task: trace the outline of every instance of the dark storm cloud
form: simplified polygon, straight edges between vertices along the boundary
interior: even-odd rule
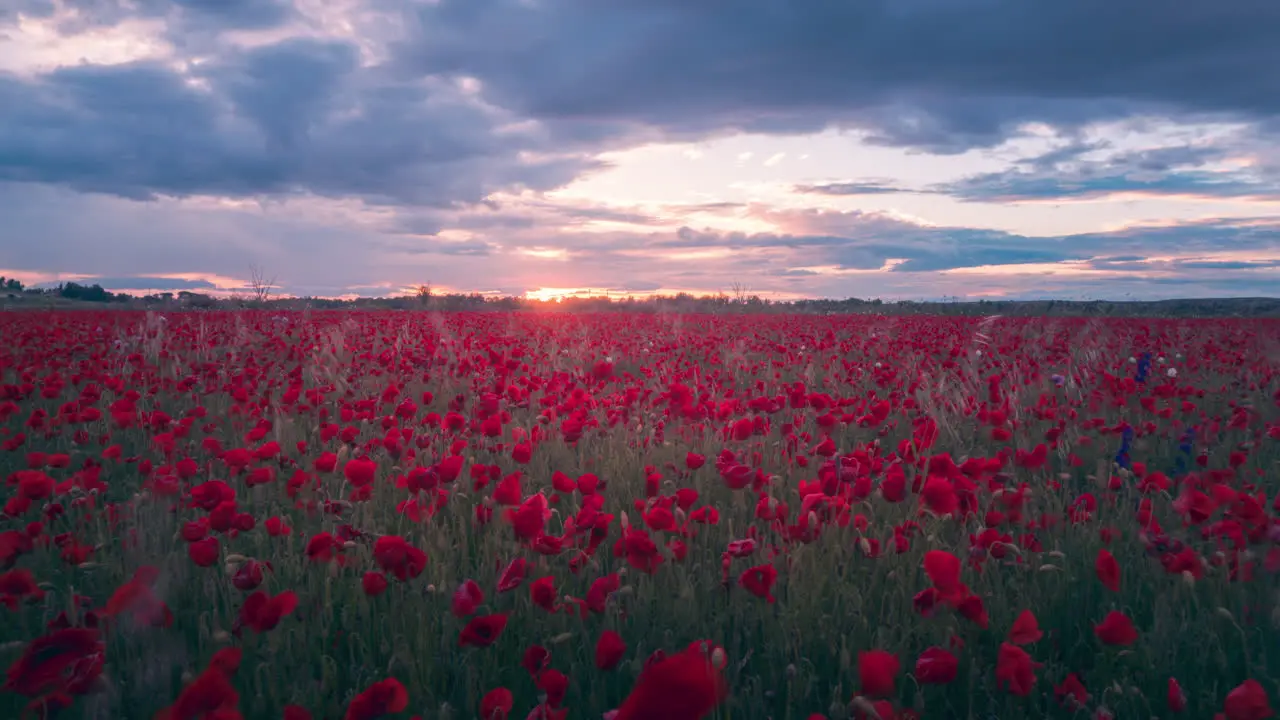
[[[1157,6],[1143,0],[1074,0],[1070,2],[1026,2],[1019,0],[815,0],[809,3],[786,0],[617,0],[609,3],[592,0],[441,0],[407,10],[413,32],[396,50],[402,72],[477,76],[497,104],[594,134],[594,140],[624,132],[637,123],[659,128],[672,137],[693,137],[735,130],[796,133],[838,124],[869,130],[873,142],[947,152],[997,144],[1026,121],[1042,121],[1065,129],[1145,111],[1176,116],[1228,115],[1251,119],[1273,117],[1280,109],[1280,5],[1270,0],[1165,3]]]
[[[38,18],[58,17],[60,31],[71,33],[88,29],[113,26],[134,18],[166,19],[174,32],[213,32],[238,29],[264,29],[278,26],[297,16],[291,0],[6,0],[6,9],[0,9],[0,21],[22,15]]]
[[[395,81],[375,68],[360,68],[354,47],[338,41],[292,39],[253,49],[228,52],[195,68],[190,79],[159,63],[68,66],[30,79],[0,74],[0,180],[52,184],[135,199],[195,195],[244,196],[310,194],[332,197],[361,197],[372,202],[446,207],[479,201],[495,190],[526,188],[543,190],[563,185],[596,163],[580,155],[556,154],[536,132],[498,132],[511,119],[471,100],[449,82]]]

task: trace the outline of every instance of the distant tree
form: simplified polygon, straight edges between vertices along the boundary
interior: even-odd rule
[[[250,266],[250,280],[248,286],[251,293],[251,300],[258,304],[264,304],[270,299],[270,295],[276,280],[274,275],[268,280],[263,269],[255,264]]]
[[[430,307],[432,303],[433,291],[432,283],[428,281],[416,287],[416,297],[419,303],[424,307]]]
[[[67,299],[89,302],[109,302],[115,299],[114,295],[95,283],[87,286],[73,282],[69,282],[59,286],[57,294]]]

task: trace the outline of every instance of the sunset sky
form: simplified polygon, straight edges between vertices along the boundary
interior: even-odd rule
[[[1071,0],[3,0],[0,4],[0,274],[35,284],[77,279],[117,290],[236,291],[257,265],[288,295],[389,295],[428,281],[439,289],[548,297],[581,289],[635,294],[727,291],[735,282],[765,297],[880,297],[1147,298],[1280,295],[1280,1]]]

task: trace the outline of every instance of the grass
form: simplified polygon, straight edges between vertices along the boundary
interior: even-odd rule
[[[1126,373],[1127,340],[1142,324],[1056,324],[1053,335],[1031,323],[989,323],[982,332],[1005,349],[984,360],[968,345],[953,359],[950,342],[972,343],[972,322],[928,319],[698,319],[678,332],[662,320],[387,316],[290,316],[288,335],[266,315],[208,318],[174,315],[166,325],[126,313],[110,326],[120,335],[140,334],[133,359],[91,333],[97,316],[3,320],[24,341],[9,352],[3,383],[21,385],[22,373],[81,372],[143,393],[139,408],[180,418],[197,404],[208,411],[174,453],[200,462],[199,480],[227,479],[256,528],[223,539],[216,566],[199,568],[189,560],[181,526],[206,514],[146,491],[135,457],[164,464],[150,429],[112,429],[108,418],[83,427],[94,441],[77,445],[68,426],[46,437],[28,429],[26,445],[0,456],[0,475],[23,469],[26,452],[69,453],[71,469],[47,471],[60,480],[103,451],[99,435],[122,447],[122,460],[102,463],[106,490],[89,509],[58,497],[69,512],[47,524],[47,536],[68,532],[97,549],[87,563],[70,565],[51,544],[16,560],[42,583],[46,596],[7,612],[0,630],[0,664],[8,664],[62,610],[82,618],[86,607],[99,607],[143,564],[161,569],[156,591],[175,615],[171,628],[108,628],[105,681],[66,714],[75,717],[150,717],[169,704],[221,647],[240,647],[245,659],[234,679],[244,717],[276,718],[292,703],[319,717],[341,717],[354,695],[380,679],[395,676],[410,692],[406,717],[474,718],[484,693],[503,685],[515,694],[515,718],[539,703],[539,691],[519,660],[530,645],[543,645],[570,683],[563,705],[573,717],[594,717],[622,703],[650,654],[707,638],[725,648],[729,693],[716,718],[852,717],[860,651],[883,648],[902,660],[893,703],[924,718],[1071,718],[1106,709],[1116,717],[1167,717],[1167,682],[1176,677],[1188,695],[1187,717],[1211,717],[1230,690],[1251,677],[1274,699],[1280,684],[1280,604],[1274,575],[1260,566],[1269,544],[1253,545],[1256,579],[1232,583],[1226,564],[1213,564],[1218,544],[1183,524],[1168,494],[1143,494],[1132,476],[1108,491],[1117,439],[1083,426],[1088,417],[1158,423],[1140,437],[1132,455],[1152,468],[1171,468],[1179,455],[1176,423],[1143,414],[1136,396],[1111,405],[1099,379],[1074,391],[1053,387],[1049,370],[1074,364],[1092,373]],[[994,456],[1003,447],[1030,449],[1055,424],[1030,412],[1046,394],[1079,411],[1043,470],[1005,466],[1003,486],[1030,485],[1027,521],[1049,515],[1056,525],[1011,527],[1015,548],[961,575],[990,614],[987,630],[947,609],[922,618],[911,599],[931,584],[921,566],[926,551],[942,549],[967,559],[994,496],[985,485],[978,492],[979,513],[966,518],[922,516],[915,496],[895,505],[876,493],[848,508],[867,522],[823,522],[814,542],[788,541],[756,516],[757,494],[725,487],[711,461],[723,446],[745,454],[770,478],[763,493],[788,505],[795,524],[799,482],[817,478],[819,457],[805,469],[784,453],[781,425],[795,412],[815,445],[821,432],[813,408],[774,414],[770,433],[739,442],[718,436],[726,421],[666,421],[663,441],[653,439],[663,392],[677,378],[741,394],[763,379],[768,395],[797,380],[842,397],[891,396],[895,409],[886,430],[839,423],[828,431],[841,451],[890,452],[912,437],[911,420],[926,412],[943,427],[933,452],[957,458]],[[596,402],[586,414],[601,424],[572,446],[556,438],[558,422],[542,425],[540,403],[504,402],[510,418],[503,438],[420,427],[427,440],[414,462],[375,449],[379,475],[370,498],[332,514],[306,508],[307,501],[341,500],[352,491],[339,469],[293,500],[283,491],[289,468],[273,483],[249,488],[199,443],[206,435],[240,448],[260,417],[273,421],[268,436],[306,471],[322,449],[353,457],[369,439],[383,436],[382,411],[367,421],[338,421],[341,405],[376,396],[395,378],[404,397],[435,396],[416,416],[446,412],[451,397],[466,396],[468,417],[487,390],[538,376],[562,406],[572,401],[569,377]],[[567,554],[544,558],[517,541],[499,512],[487,526],[475,523],[476,506],[491,503],[492,486],[475,491],[467,472],[476,462],[524,472],[523,493],[559,496],[545,532],[559,536],[585,499],[552,489],[552,472],[597,474],[606,484],[604,511],[616,515],[608,539],[576,574]],[[1212,463],[1241,441],[1258,441],[1233,483],[1251,480],[1272,500],[1277,492],[1277,443],[1259,432],[1276,421],[1274,363],[1192,358],[1191,352],[1248,329],[1169,324],[1151,332],[1190,339],[1178,382],[1210,391],[1245,377],[1236,395],[1208,391],[1196,404],[1208,418],[1230,418],[1229,400],[1248,400],[1259,412],[1247,428],[1219,432]],[[676,561],[666,543],[675,534],[653,532],[665,560],[651,576],[611,553],[623,517],[639,526],[647,465],[662,471],[662,494],[689,486],[720,513],[718,525],[692,525],[685,559]],[[396,511],[407,494],[390,480],[416,464],[436,462],[459,437],[469,440],[467,467],[439,514],[421,524]],[[270,632],[232,632],[245,595],[228,581],[240,564],[233,555],[271,563],[263,590],[297,592],[299,607]],[[1033,610],[1045,637],[1025,648],[1041,666],[1031,695],[1014,697],[995,680],[996,657],[1015,616]],[[430,557],[422,575],[370,598],[360,589],[362,573],[375,568],[372,538],[400,534]],[[1209,561],[1199,581],[1167,571],[1145,549],[1133,511],[1145,496],[1164,530],[1194,547]],[[450,614],[451,593],[468,577],[480,583],[487,598],[478,613],[509,613],[510,623],[491,648],[459,648],[458,637],[467,620]],[[623,579],[605,614],[548,613],[531,603],[528,582],[551,575],[559,596],[585,597],[592,580],[612,571]],[[1004,371],[1020,423],[1010,443],[994,443],[963,403],[986,392],[985,377]],[[753,527],[762,541],[752,558],[733,561],[731,579],[750,566],[770,562],[780,571],[771,604],[721,580],[722,552]],[[322,442],[319,416],[287,407],[279,400],[296,365],[307,390],[333,383],[325,404],[339,425],[358,427],[360,443]],[[947,685],[921,685],[913,676],[914,661],[925,648],[959,646],[959,676]],[[303,551],[309,537],[344,524],[365,535],[346,544],[344,565],[312,562]],[[1103,646],[1092,629],[1112,609],[1132,617],[1140,639],[1126,649]],[[53,415],[80,390],[70,382],[57,397],[21,399],[5,425],[12,438],[35,407]],[[594,642],[606,628],[622,634],[628,649],[620,667],[602,672],[593,663]],[[1094,559],[1104,546],[1121,561],[1122,590],[1110,592],[1094,577]],[[510,458],[511,427],[548,432],[526,465]],[[1052,690],[1074,672],[1092,695],[1086,709],[1063,707]],[[505,594],[495,588],[499,570],[517,556],[533,563],[525,584]],[[607,351],[616,357],[615,379],[593,386],[582,374]],[[256,365],[255,404],[234,399],[235,376]],[[1087,491],[1099,501],[1092,518],[1071,523],[1068,507]],[[921,526],[905,552],[894,551],[892,530],[912,520]],[[15,717],[29,698],[0,694],[0,716]],[[284,517],[295,534],[269,538],[263,520]],[[706,453],[708,465],[690,473],[682,468],[688,451]],[[0,530],[23,528],[39,511],[0,520]],[[876,382],[876,362],[900,369],[891,380]],[[650,392],[645,400],[623,401],[627,386]],[[628,417],[610,427],[609,414],[626,408]],[[107,390],[97,405],[105,410],[118,395]],[[876,558],[866,552],[873,539],[884,545]],[[179,389],[185,377],[200,378],[194,389]],[[1034,534],[1039,551],[1018,540]],[[822,353],[796,349],[827,343]]]

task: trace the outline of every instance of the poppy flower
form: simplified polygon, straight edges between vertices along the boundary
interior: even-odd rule
[[[691,648],[655,662],[644,669],[632,690],[617,711],[614,720],[647,720],[661,717],[665,720],[699,720],[709,714],[727,696],[727,685],[718,668],[701,652]]]
[[[884,697],[893,695],[895,688],[895,678],[900,669],[900,663],[897,655],[881,650],[873,650],[858,653],[858,672],[862,694],[871,697]]]
[[[370,720],[403,711],[408,706],[408,692],[400,681],[395,678],[388,678],[374,683],[355,697],[349,705],[344,716],[344,720]]]
[[[557,595],[553,577],[547,576],[537,580],[530,585],[530,597],[533,604],[549,612],[555,612],[559,607]]]
[[[377,465],[373,460],[366,458],[353,458],[344,465],[343,472],[344,477],[353,487],[360,488],[371,485],[374,481],[377,471]]]
[[[1106,645],[1128,646],[1137,640],[1138,634],[1130,618],[1122,612],[1116,611],[1110,611],[1100,624],[1095,625],[1094,630],[1097,637]]]
[[[506,614],[492,614],[474,618],[464,627],[459,636],[459,646],[487,647],[496,642],[506,625],[508,619]]]
[[[1054,693],[1058,702],[1069,709],[1077,709],[1086,708],[1090,695],[1083,684],[1075,673],[1069,673],[1063,681],[1055,687]]]
[[[604,613],[609,596],[620,589],[621,585],[619,576],[614,572],[593,581],[585,598],[588,608],[595,613]]]
[[[956,657],[948,651],[942,648],[934,646],[926,649],[920,655],[916,662],[914,674],[917,680],[924,684],[945,684],[954,680],[958,670],[958,662]]]
[[[363,574],[361,582],[363,591],[368,597],[375,597],[383,593],[388,588],[388,582],[386,576],[380,572],[370,571]]]
[[[1016,645],[1025,645],[1033,643],[1043,638],[1043,633],[1039,628],[1037,618],[1029,609],[1023,611],[1016,619],[1009,633],[1008,641]]]
[[[550,661],[550,653],[546,648],[540,645],[530,645],[525,651],[520,662],[522,666],[530,676],[536,679],[541,672],[547,667]]]
[[[1113,592],[1119,592],[1121,572],[1119,564],[1115,557],[1105,549],[1100,549],[1095,562],[1095,573],[1104,586]]]
[[[778,573],[775,567],[769,564],[752,567],[746,570],[739,576],[738,584],[757,597],[765,599],[769,603],[773,603],[777,600],[772,594],[772,589],[776,582]]]
[[[1266,691],[1260,683],[1252,679],[1248,679],[1228,693],[1224,702],[1223,712],[1228,720],[1265,720],[1274,716]]]
[[[53,631],[28,643],[19,658],[8,668],[5,682],[0,689],[31,697],[35,697],[52,692],[84,692],[102,672],[105,645],[97,630],[89,628],[66,628]]]
[[[189,557],[196,566],[203,567],[209,567],[215,564],[219,558],[220,547],[218,539],[212,536],[187,544],[187,550]]]
[[[239,695],[229,679],[238,669],[240,662],[240,650],[235,648],[220,650],[212,657],[207,668],[182,690],[174,703],[157,714],[156,720],[184,720],[188,718],[217,717],[238,718]]]
[[[381,569],[390,573],[401,581],[406,581],[420,575],[423,571],[427,562],[427,556],[425,552],[407,542],[404,538],[397,536],[381,536],[375,543],[373,550],[374,559]]]
[[[451,599],[451,613],[458,617],[465,617],[474,613],[479,605],[484,602],[484,593],[475,581],[469,579],[461,583],[454,593]]]
[[[498,592],[508,592],[520,586],[523,582],[526,576],[529,565],[528,561],[523,558],[518,557],[511,561],[504,569],[500,575],[498,581]]]
[[[925,571],[936,589],[945,596],[952,596],[959,592],[961,587],[960,578],[961,562],[956,556],[948,552],[937,550],[931,550],[926,553],[924,560]]]
[[[481,700],[480,707],[480,720],[507,720],[514,705],[514,699],[511,691],[504,687],[498,687],[485,694]]]
[[[1012,695],[1025,696],[1031,693],[1036,681],[1035,670],[1042,665],[1033,661],[1028,653],[1018,646],[1008,642],[1003,642],[999,650],[995,674],[999,686],[1008,690]]]
[[[160,573],[155,567],[145,566],[138,569],[130,579],[117,588],[103,608],[102,614],[107,617],[128,616],[136,626],[169,627],[173,622],[172,612],[154,592],[153,587]]]
[[[241,623],[262,634],[275,628],[284,617],[292,613],[299,603],[296,594],[292,591],[284,591],[272,597],[262,590],[257,590],[247,598],[242,606],[239,618]]]
[[[232,584],[238,589],[246,592],[256,589],[263,581],[266,564],[254,559],[250,559],[238,567],[232,577]]]
[[[605,630],[598,639],[595,647],[594,660],[596,667],[602,670],[611,670],[617,667],[626,651],[626,644],[617,632],[610,630]]]
[[[548,669],[538,675],[537,686],[546,696],[545,704],[553,708],[559,707],[563,701],[564,696],[568,688],[568,678],[558,670]]]
[[[1175,678],[1169,678],[1167,686],[1167,704],[1171,712],[1181,712],[1185,710],[1187,706],[1187,700],[1186,695],[1178,682]]]

